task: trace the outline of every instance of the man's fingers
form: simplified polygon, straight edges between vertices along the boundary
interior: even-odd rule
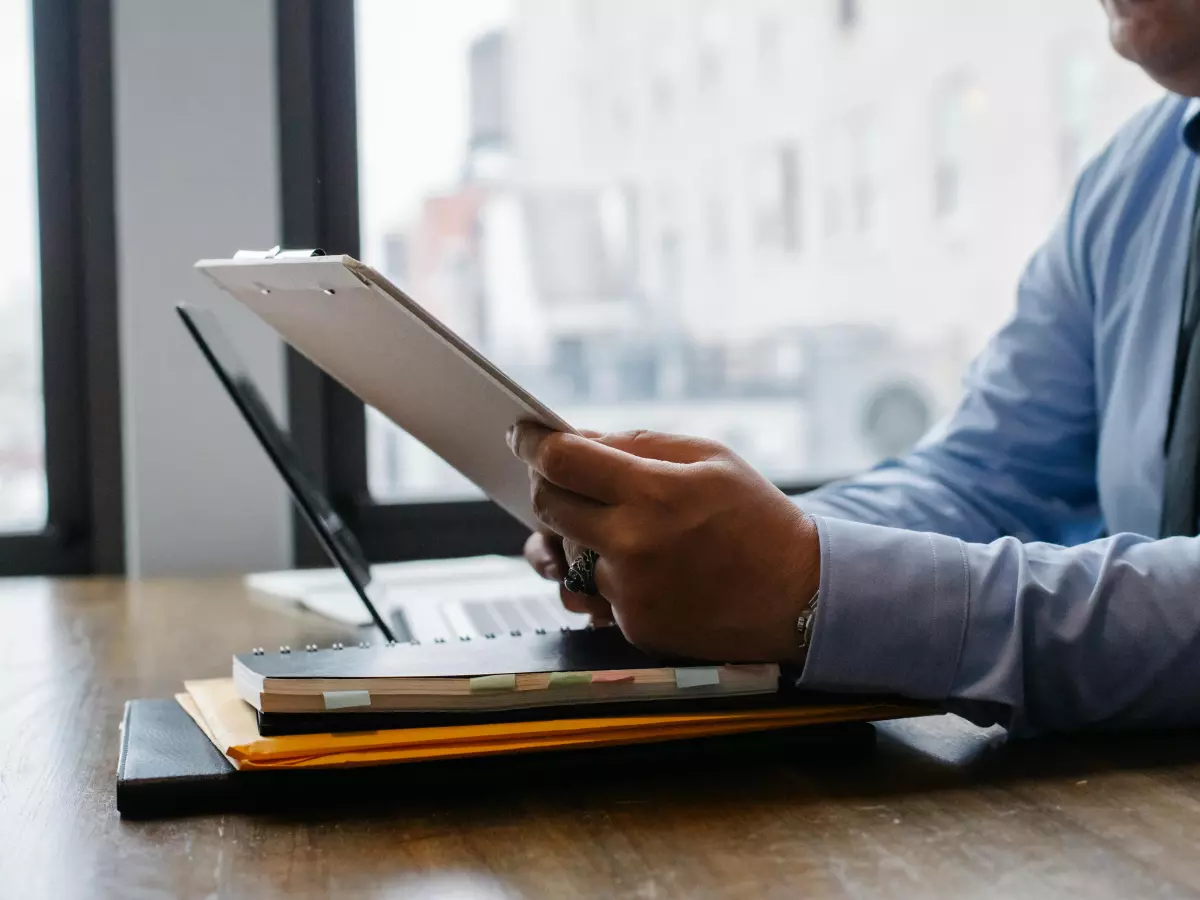
[[[607,598],[613,596],[613,578],[610,564],[603,555],[598,553],[598,557],[594,572],[594,580],[596,584],[598,594],[602,595]],[[572,540],[564,540],[564,550],[569,564],[583,552],[585,545]]]
[[[598,625],[609,624],[613,622],[613,613],[610,605],[603,597],[575,594],[561,587],[560,594],[563,605],[567,610],[579,614],[586,614],[591,616],[594,624]]]
[[[564,553],[564,557],[568,566],[581,555],[584,547],[581,543],[569,538],[564,538],[562,542]]]
[[[533,532],[526,541],[524,549],[525,558],[540,576],[550,581],[560,581],[565,576],[566,568],[561,539],[541,532]]]
[[[630,455],[646,459],[685,464],[701,462],[729,452],[727,448],[718,442],[698,437],[668,434],[644,430],[634,430],[604,434],[596,438],[596,442]]]
[[[542,577],[551,580],[561,582],[567,569],[564,541],[556,535],[535,531],[526,541],[524,551],[525,558]],[[568,591],[560,585],[560,597],[565,608],[574,613],[590,615],[593,624],[599,626],[613,624],[614,619],[611,607],[603,597],[582,595]],[[567,549],[574,555],[578,555],[582,547],[573,541],[567,541]]]
[[[598,594],[606,598],[614,597],[613,588],[613,575],[611,564],[601,556],[597,560],[594,572],[594,578]],[[612,616],[611,605],[608,615]],[[606,599],[606,606],[611,602]]]
[[[545,527],[556,533],[600,552],[606,546],[612,533],[611,522],[614,508],[560,487],[539,474],[531,476],[531,501],[535,515]],[[573,560],[568,549],[566,555],[568,564]]]
[[[630,496],[630,481],[633,476],[663,471],[662,464],[691,464],[705,461],[730,453],[724,445],[707,439],[640,430],[591,436],[552,431],[535,423],[523,422],[515,426],[509,437],[511,450],[536,472],[554,484],[580,495],[608,504],[615,504]]]
[[[597,594],[591,595],[578,594],[568,591],[565,587],[560,589],[560,596],[565,607],[572,612],[585,613],[591,616],[593,624],[598,626],[613,624],[615,620],[611,605],[605,594],[606,585],[610,591],[612,587],[611,571],[603,556],[599,556],[594,573],[594,578],[597,588]],[[571,540],[564,540],[564,549],[569,561],[579,556],[584,549],[583,545]]]
[[[648,468],[646,461],[583,435],[552,431],[534,423],[523,422],[515,426],[509,437],[510,446],[514,453],[535,471],[557,486],[602,503],[618,503],[628,491],[623,486],[632,474]]]

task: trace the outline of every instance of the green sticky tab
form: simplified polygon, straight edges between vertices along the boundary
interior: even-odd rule
[[[516,690],[516,674],[497,674],[473,677],[469,680],[470,692]]]
[[[575,685],[583,685],[590,684],[592,680],[592,674],[585,672],[550,672],[549,687],[559,687]]]
[[[683,689],[718,685],[720,681],[719,669],[715,667],[689,667],[675,669],[675,679],[677,687]]]
[[[371,706],[371,699],[369,691],[355,690],[339,691],[323,692],[323,698],[325,709],[330,710]]]

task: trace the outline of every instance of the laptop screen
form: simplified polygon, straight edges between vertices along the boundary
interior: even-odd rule
[[[291,441],[279,426],[269,408],[212,312],[181,303],[177,310],[188,331],[285,482],[294,500],[313,529],[324,549],[350,580],[387,640],[394,640],[393,634],[366,594],[371,578],[369,565],[359,543],[306,472]]]

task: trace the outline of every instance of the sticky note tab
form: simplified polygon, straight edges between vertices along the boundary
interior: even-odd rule
[[[471,692],[515,690],[516,686],[516,674],[497,674],[493,675],[478,676],[470,678],[469,687]]]
[[[549,687],[560,687],[576,685],[585,685],[593,682],[593,677],[592,673],[584,672],[550,672]]]
[[[335,691],[323,692],[324,705],[326,710],[330,710],[371,706],[371,700],[369,691],[359,690],[349,690],[345,691]]]
[[[675,679],[677,687],[683,689],[704,686],[716,685],[720,683],[719,667],[688,667],[675,669]]]
[[[618,671],[592,673],[591,683],[596,684],[607,684],[630,683],[635,680],[633,674]]]

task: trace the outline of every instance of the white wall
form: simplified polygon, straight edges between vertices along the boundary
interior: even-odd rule
[[[209,574],[287,566],[290,560],[289,506],[282,485],[179,322],[173,306],[182,300],[215,307],[264,393],[277,411],[285,406],[283,349],[266,328],[237,308],[189,267],[198,257],[225,256],[242,247],[270,247],[279,241],[273,0],[113,0],[117,228],[128,568],[130,575]]]

